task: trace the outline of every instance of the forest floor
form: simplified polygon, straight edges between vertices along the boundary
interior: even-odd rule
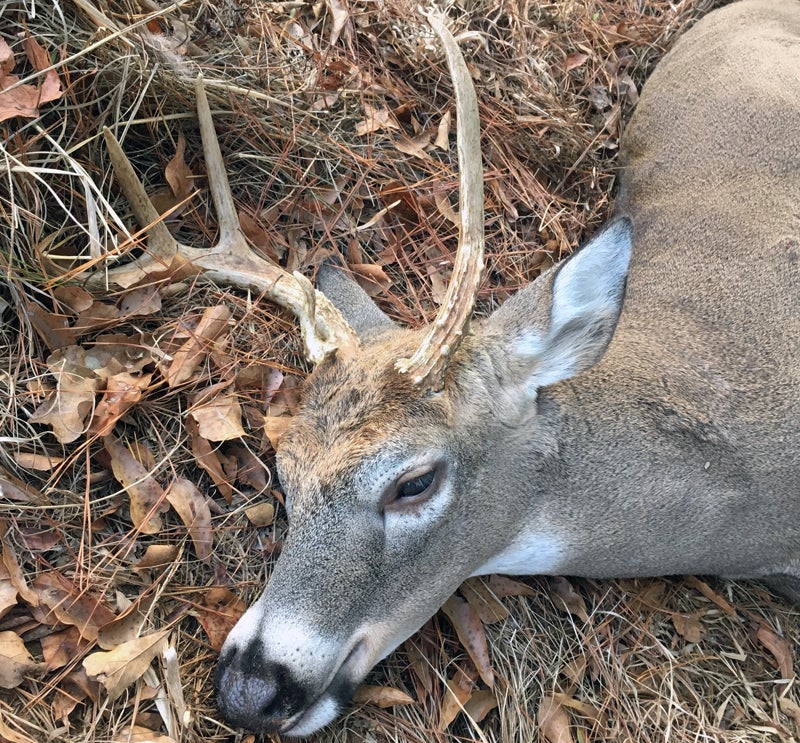
[[[0,294],[0,741],[84,743],[252,741],[254,737],[226,726],[215,710],[212,677],[218,652],[227,631],[264,586],[287,529],[280,488],[274,472],[274,445],[294,410],[307,368],[293,320],[253,294],[213,284],[177,262],[123,286],[90,279],[147,251],[147,228],[134,220],[110,164],[103,126],[115,133],[167,229],[185,244],[211,246],[218,229],[207,186],[195,110],[194,80],[202,72],[242,228],[256,251],[311,278],[324,257],[337,251],[381,307],[400,323],[416,328],[434,317],[452,266],[457,187],[452,89],[436,40],[410,0],[179,1],[161,6],[152,0],[3,1],[0,34],[0,259],[5,278]],[[348,714],[312,739],[322,741],[617,743],[800,741],[800,694],[796,682],[800,613],[756,584],[694,578],[612,581],[472,579],[458,592],[465,612],[441,612],[372,672]],[[486,313],[586,239],[611,213],[619,139],[649,72],[682,31],[716,4],[697,0],[571,0],[551,1],[475,0],[448,4],[447,12],[478,91],[485,173],[487,270],[479,295],[479,312]]]

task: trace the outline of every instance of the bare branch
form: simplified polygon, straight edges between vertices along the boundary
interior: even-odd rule
[[[395,367],[402,373],[410,375],[415,384],[430,390],[438,390],[443,387],[447,366],[466,332],[483,272],[484,235],[483,186],[483,169],[480,148],[480,125],[475,90],[460,48],[441,18],[432,14],[427,16],[428,21],[442,42],[453,82],[456,98],[457,120],[457,139],[460,180],[460,220],[459,241],[452,278],[437,316],[429,328],[419,348],[411,357],[398,360]]]

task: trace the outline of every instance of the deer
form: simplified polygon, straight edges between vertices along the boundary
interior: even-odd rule
[[[220,225],[220,241],[210,250],[181,245],[167,231],[111,132],[105,134],[114,171],[139,223],[148,227],[148,250],[131,263],[109,268],[93,281],[129,285],[179,260],[189,261],[212,280],[254,290],[297,315],[312,371],[304,386],[301,407],[277,447],[276,462],[286,499],[289,535],[262,596],[246,611],[224,642],[215,676],[219,710],[229,723],[256,732],[307,736],[336,719],[371,668],[425,623],[466,578],[494,573],[584,576],[594,579],[694,574],[758,580],[800,603],[800,4],[797,0],[741,0],[707,15],[679,39],[647,81],[621,142],[619,188],[611,221],[581,248],[545,272],[482,320],[471,316],[483,269],[483,185],[476,95],[460,50],[441,15],[427,17],[444,49],[456,96],[461,232],[450,285],[435,321],[419,330],[398,327],[343,270],[327,263],[318,272],[317,287],[254,253],[241,233],[201,78],[197,86],[197,106],[209,183]]]

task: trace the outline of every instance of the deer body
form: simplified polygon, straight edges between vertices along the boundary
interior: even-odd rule
[[[332,268],[321,273],[320,286],[362,338],[360,354],[326,358],[308,379],[300,412],[282,441],[277,459],[289,510],[291,533],[265,593],[234,628],[223,649],[218,677],[221,710],[231,721],[254,730],[304,735],[332,720],[371,667],[425,622],[466,577],[491,572],[563,574],[604,577],[699,573],[768,579],[800,601],[800,1],[746,0],[710,14],[680,40],[649,79],[623,141],[621,190],[613,223],[573,257],[544,274],[483,321],[474,323],[450,362],[440,391],[423,390],[395,368],[419,343],[420,333],[394,327],[350,280]]]

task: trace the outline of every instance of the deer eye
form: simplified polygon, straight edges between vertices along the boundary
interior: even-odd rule
[[[439,466],[427,466],[418,468],[407,473],[400,478],[386,495],[385,506],[403,506],[412,505],[423,501],[434,493],[437,485]]]
[[[430,487],[434,480],[435,474],[434,469],[410,479],[398,483],[397,498],[410,498],[418,496],[422,494]]]

